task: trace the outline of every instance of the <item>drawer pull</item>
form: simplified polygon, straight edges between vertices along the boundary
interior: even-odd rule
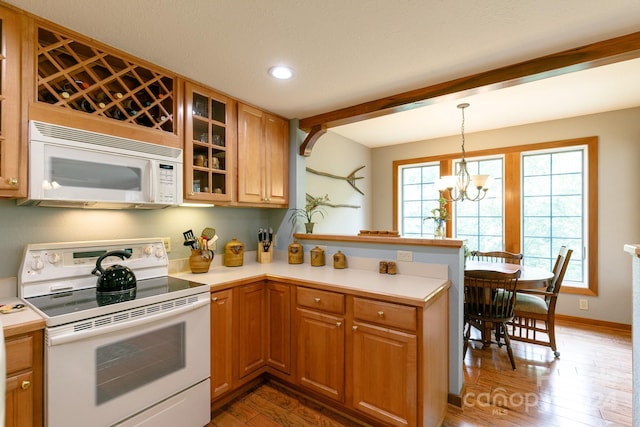
[[[321,299],[319,297],[315,297],[317,298],[314,298],[314,300],[316,303],[320,303]]]
[[[383,311],[379,311],[378,312],[377,311],[378,317],[382,318],[384,317],[384,313]]]
[[[341,327],[342,323],[343,322],[336,322],[336,327]]]
[[[27,380],[23,380],[21,384],[21,389],[24,390],[28,389],[30,387],[31,383],[31,382]]]
[[[354,325],[353,327],[352,325],[352,329],[353,331],[357,331],[358,327],[359,326]]]
[[[218,298],[219,297],[212,297],[211,300],[213,302],[217,302]]]

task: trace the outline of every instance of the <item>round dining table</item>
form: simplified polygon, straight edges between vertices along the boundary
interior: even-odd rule
[[[527,289],[542,288],[547,286],[550,280],[554,277],[554,272],[541,268],[508,263],[492,262],[486,262],[467,260],[465,266],[465,271],[483,270],[486,271],[495,271],[507,273],[512,273],[520,269],[521,274],[517,284],[517,289]]]

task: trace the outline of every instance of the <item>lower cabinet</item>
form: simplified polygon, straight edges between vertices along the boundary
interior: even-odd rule
[[[267,345],[266,326],[267,324],[265,280],[255,283],[234,288],[237,293],[238,333],[238,376],[241,379],[258,370],[264,367],[266,362],[266,351]]]
[[[5,341],[6,355],[6,368],[5,427],[29,427],[42,425],[42,391],[43,335],[41,330],[33,333],[7,337]]]
[[[211,314],[210,318],[211,334],[211,399],[214,400],[218,397],[230,391],[233,386],[232,372],[233,324],[233,298],[231,289],[211,293]]]
[[[340,402],[344,402],[345,360],[344,317],[305,309],[298,307],[296,311],[296,323],[297,335],[296,339],[297,353],[297,381],[301,385]]]
[[[407,425],[415,426],[417,417],[417,338],[415,333],[392,329],[371,323],[354,320],[351,329],[349,344],[352,350],[352,362],[348,370],[352,387],[352,407],[372,417],[393,425],[403,426]],[[382,320],[388,314],[380,309],[379,302],[359,300]],[[402,307],[412,310],[415,319],[415,309],[408,307]]]
[[[234,391],[240,392],[242,387],[266,372],[309,393],[320,400],[335,402],[335,406],[371,422],[397,426],[432,426],[441,422],[446,411],[448,387],[448,332],[446,326],[448,319],[448,290],[430,300],[425,307],[410,306],[271,280],[263,280],[212,293],[211,319],[212,343],[212,403]]]

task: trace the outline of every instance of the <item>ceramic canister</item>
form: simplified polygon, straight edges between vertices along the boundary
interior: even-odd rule
[[[317,246],[310,251],[311,257],[310,255],[310,260],[311,266],[324,266],[325,264],[325,254],[323,249]]]
[[[243,266],[244,244],[234,238],[225,245],[224,261],[224,265],[230,267],[239,266]]]
[[[295,241],[288,246],[288,264],[299,264],[303,263],[303,249],[302,245]]]
[[[346,257],[341,251],[337,251],[333,256],[333,265],[335,269],[342,269],[346,268]]]

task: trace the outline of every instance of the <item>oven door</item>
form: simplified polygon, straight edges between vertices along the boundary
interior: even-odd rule
[[[45,398],[47,427],[86,426],[89,419],[92,425],[113,425],[134,416],[138,419],[152,419],[161,425],[168,419],[175,419],[177,411],[185,417],[180,424],[186,426],[204,426],[210,421],[210,402],[208,380],[210,369],[209,294],[197,295],[197,302],[189,305],[175,304],[175,308],[162,311],[172,301],[156,304],[157,310],[144,307],[47,329]],[[172,400],[178,403],[167,410],[167,402]],[[204,392],[188,392],[195,387]],[[119,321],[123,316],[130,320]],[[65,328],[62,333],[57,328]],[[143,311],[148,314],[135,314]]]

